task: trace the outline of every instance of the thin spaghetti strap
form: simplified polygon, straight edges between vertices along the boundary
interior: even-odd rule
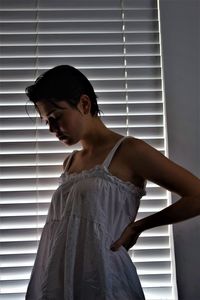
[[[68,171],[68,169],[70,165],[70,163],[74,154],[77,150],[76,150],[72,151],[72,152],[68,157],[67,162],[64,169],[64,172]]]
[[[102,165],[104,167],[108,168],[116,151],[120,145],[123,141],[123,140],[127,138],[129,136],[123,136],[115,145],[111,150],[104,161]]]

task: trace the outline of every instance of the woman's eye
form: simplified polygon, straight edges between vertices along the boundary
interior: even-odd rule
[[[47,120],[46,119],[45,124],[48,125],[50,121],[50,123],[53,122],[54,123],[55,122],[61,118],[61,116],[56,116],[58,117],[53,117],[55,118],[51,117],[50,116],[49,120]]]
[[[60,115],[56,117],[55,116],[55,120],[59,120],[61,117],[61,115]]]

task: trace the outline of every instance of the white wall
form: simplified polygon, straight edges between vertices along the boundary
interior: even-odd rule
[[[160,0],[161,18],[161,28],[163,48],[163,56],[167,115],[169,146],[169,158],[186,168],[199,177],[200,177],[200,86],[199,78],[200,62],[200,0]],[[174,225],[175,254],[176,258],[177,277],[179,300],[200,300],[200,217],[197,217]],[[173,201],[179,198],[173,195]]]

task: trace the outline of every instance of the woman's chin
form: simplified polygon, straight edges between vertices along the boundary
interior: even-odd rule
[[[61,142],[66,145],[70,146],[74,145],[78,143],[78,141],[75,141],[69,137],[65,137],[62,139],[60,139],[60,143]]]
[[[60,141],[65,144],[69,144],[69,142],[70,142],[68,138],[65,138]]]
[[[69,138],[65,138],[61,140],[62,143],[69,146],[76,144]]]

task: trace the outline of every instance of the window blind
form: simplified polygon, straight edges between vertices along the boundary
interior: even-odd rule
[[[40,238],[53,192],[58,187],[58,178],[62,171],[62,163],[67,154],[81,145],[66,147],[50,134],[46,125],[42,124],[31,103],[27,103],[27,99],[24,92],[26,86],[30,85],[38,75],[50,68],[60,64],[70,64],[81,70],[91,81],[99,98],[98,103],[103,112],[102,119],[108,127],[123,135],[132,135],[142,139],[166,155],[167,143],[163,86],[158,6],[156,0],[88,0],[84,1],[72,0],[34,0],[12,0],[6,1],[0,0],[0,102],[1,180],[0,195],[0,300],[20,300],[24,299]],[[172,235],[169,226],[162,226],[144,232],[129,253],[136,266],[147,300],[176,299],[175,276]],[[141,218],[160,210],[170,204],[169,194],[163,189],[148,181],[147,188],[147,195],[143,197],[137,218]],[[30,118],[25,110],[26,103]]]

